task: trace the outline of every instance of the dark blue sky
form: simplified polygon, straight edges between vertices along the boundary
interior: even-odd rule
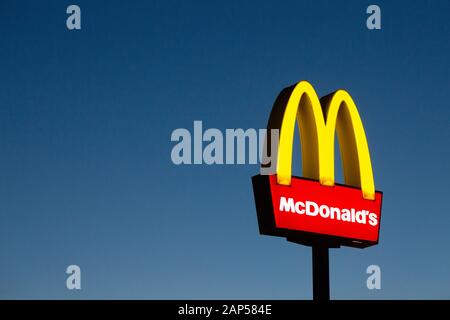
[[[449,132],[450,10],[449,1],[376,1],[382,11],[382,31],[369,31],[365,26],[367,1],[154,1],[0,1],[0,298],[207,298],[264,298],[311,299],[311,250],[276,238],[259,236],[250,177],[259,171],[258,165],[224,166],[174,166],[170,160],[172,130],[182,127],[192,130],[193,120],[202,120],[204,127],[227,128],[264,128],[274,99],[282,88],[303,79],[311,82],[321,96],[342,87],[350,92],[357,104],[366,129],[373,164],[376,187],[384,192],[383,213],[379,246],[362,250],[349,248],[331,250],[331,294],[334,299],[450,298]],[[67,31],[65,8],[75,2],[82,9],[82,31]],[[65,268],[72,263],[82,267],[82,291],[67,291]],[[382,290],[369,291],[366,287],[366,267],[372,263],[382,267]]]

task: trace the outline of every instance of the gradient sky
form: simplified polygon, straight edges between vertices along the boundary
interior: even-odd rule
[[[365,27],[368,1],[43,1],[0,0],[0,298],[120,299],[308,299],[312,298],[311,249],[278,238],[259,235],[250,178],[259,172],[258,165],[175,166],[171,161],[171,132],[178,127],[192,130],[193,120],[202,120],[205,128],[264,128],[274,99],[281,89],[300,80],[310,80],[320,96],[340,88],[348,89],[358,106],[368,137],[377,189],[384,192],[380,245],[362,250],[350,248],[333,249],[330,254],[331,292],[332,299],[450,299],[449,117],[450,63],[449,1],[375,1],[382,9],[382,31],[370,31]],[[67,291],[65,268],[72,263],[82,267],[82,291]],[[82,9],[82,31],[66,30],[66,7],[75,2]],[[366,268],[373,263],[382,267],[382,290],[366,289]]]

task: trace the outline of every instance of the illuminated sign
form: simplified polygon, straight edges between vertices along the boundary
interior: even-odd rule
[[[381,213],[382,193],[375,190],[372,168],[368,145],[363,125],[354,101],[346,91],[340,90],[319,99],[313,87],[307,81],[302,81],[293,86],[285,89],[277,97],[269,118],[268,129],[280,129],[280,136],[276,153],[276,172],[268,175],[257,175],[252,178],[260,232],[262,234],[286,237],[288,240],[308,245],[312,245],[325,242],[329,246],[341,246],[365,247],[378,244]],[[299,125],[302,156],[302,178],[292,176],[292,153],[294,138],[295,122]],[[336,184],[334,180],[334,150],[335,132],[337,132],[342,161],[345,184]]]

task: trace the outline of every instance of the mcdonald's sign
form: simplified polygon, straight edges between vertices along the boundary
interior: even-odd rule
[[[342,245],[361,248],[377,244],[379,239],[382,198],[382,192],[375,190],[372,168],[367,139],[361,119],[351,95],[342,89],[319,99],[312,85],[304,80],[281,91],[274,104],[268,123],[268,133],[272,129],[279,129],[278,146],[271,151],[270,139],[266,139],[269,152],[275,152],[276,171],[266,175],[257,175],[252,178],[260,234],[285,237],[290,241],[307,245],[325,245],[329,247],[338,247]],[[297,121],[300,133],[303,178],[292,176],[292,156],[295,124]],[[337,134],[341,156],[345,184],[337,184],[334,180],[334,151],[335,131]]]

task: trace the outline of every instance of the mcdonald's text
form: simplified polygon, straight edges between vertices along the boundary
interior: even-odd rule
[[[363,210],[357,211],[353,208],[349,209],[346,208],[342,209],[335,207],[330,207],[326,204],[320,205],[312,201],[296,201],[292,198],[281,197],[279,201],[280,202],[279,211],[282,212],[288,212],[300,214],[300,215],[305,214],[308,216],[318,216],[325,218],[340,220],[352,223],[359,223],[366,224],[368,220],[369,225],[376,226],[378,223],[378,219],[377,214],[369,212],[368,210]]]

